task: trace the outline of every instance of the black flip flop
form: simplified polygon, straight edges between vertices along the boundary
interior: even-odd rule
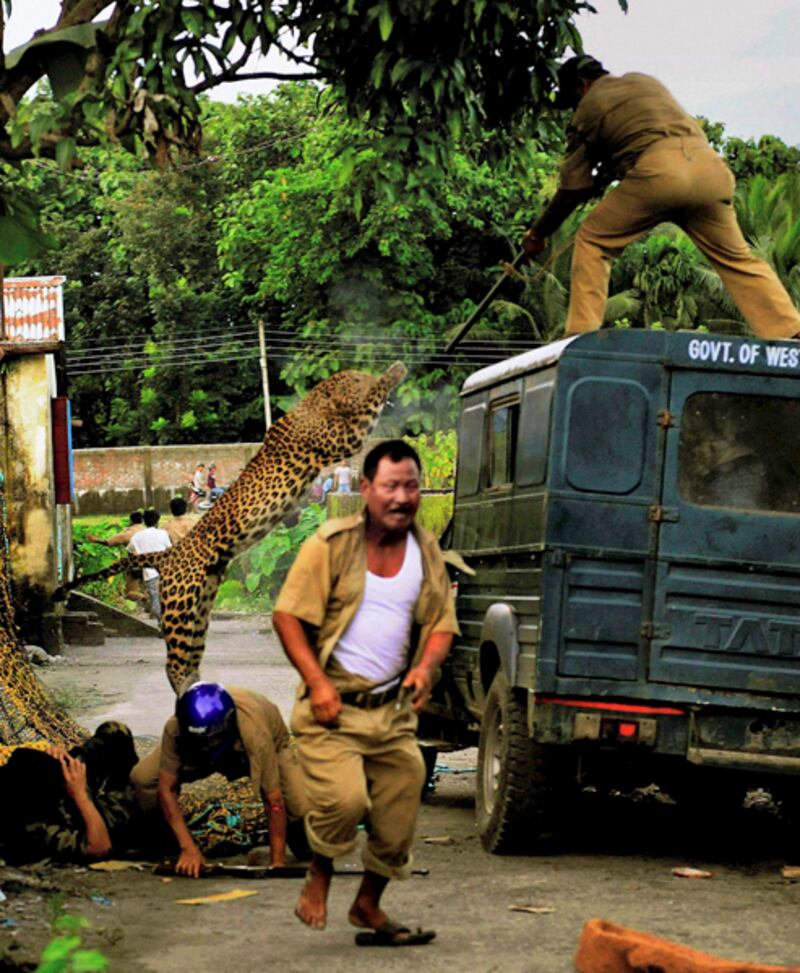
[[[414,931],[407,927],[391,921],[388,921],[375,930],[357,933],[355,937],[356,945],[363,946],[396,947],[426,945],[435,939],[437,932],[430,930],[424,931],[420,928]]]

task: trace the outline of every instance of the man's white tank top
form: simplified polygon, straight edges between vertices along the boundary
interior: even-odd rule
[[[376,691],[381,691],[395,683],[407,666],[414,605],[420,593],[423,576],[422,559],[419,546],[412,533],[408,533],[403,563],[398,573],[388,579],[367,571],[364,595],[355,616],[333,649],[334,659],[348,672],[362,676],[376,683]]]

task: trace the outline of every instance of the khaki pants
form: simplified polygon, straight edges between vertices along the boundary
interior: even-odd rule
[[[288,817],[298,819],[304,817],[309,808],[304,779],[296,750],[288,746],[277,753],[281,789]],[[157,792],[161,751],[159,744],[152,752],[138,762],[131,771],[130,777],[138,807],[144,812],[149,812],[158,806]]]
[[[576,234],[572,263],[571,295],[565,334],[571,335],[600,328],[603,319],[612,260],[626,247],[661,222],[672,222],[680,226],[712,263],[752,330],[761,338],[788,338],[800,331],[800,316],[772,268],[752,255],[738,225],[732,203],[735,179],[723,160],[701,138],[665,138],[647,149],[619,184],[587,217]]]
[[[292,728],[296,736],[307,792],[312,808],[305,819],[307,837],[313,851],[330,858],[350,853],[355,845],[358,824],[365,822],[368,837],[363,859],[366,869],[388,878],[407,878],[411,870],[410,851],[425,773],[424,765],[416,739],[417,717],[407,704],[398,710],[394,701],[369,711],[346,705],[334,730],[314,721],[308,698],[297,701],[292,716]]]
[[[125,597],[133,602],[147,601],[148,597],[143,586],[143,582],[140,576],[134,576],[129,573],[125,573]]]

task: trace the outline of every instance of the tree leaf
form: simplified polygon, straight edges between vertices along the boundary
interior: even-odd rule
[[[75,156],[76,148],[75,138],[65,138],[57,142],[55,149],[56,160],[59,166],[62,171],[68,171]]]
[[[394,26],[394,20],[388,3],[381,3],[379,18],[379,29],[381,38],[384,43],[388,41]]]

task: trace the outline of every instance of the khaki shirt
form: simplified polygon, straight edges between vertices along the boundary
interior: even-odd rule
[[[616,178],[621,178],[632,166],[645,149],[665,137],[706,138],[699,123],[681,107],[663,84],[646,74],[629,73],[621,76],[604,75],[594,81],[588,91],[580,100],[567,129],[567,150],[560,168],[560,184],[562,189],[575,190],[590,188],[593,184],[592,170],[600,163],[609,164]]]
[[[278,753],[290,744],[288,729],[277,707],[261,694],[237,687],[227,687],[234,702],[240,738],[234,745],[233,760],[223,761],[218,769],[215,765],[214,772],[221,772],[231,779],[246,775],[248,770],[257,796],[262,797],[280,786]],[[166,723],[163,731],[159,769],[176,776],[181,783],[199,779],[208,775],[207,771],[199,773],[184,764],[178,749],[178,720],[173,716]]]
[[[103,540],[107,546],[127,546],[133,536],[144,529],[144,524],[132,524],[117,534]]]
[[[177,544],[182,538],[186,536],[197,523],[197,519],[185,514],[179,517],[175,517],[163,523],[163,528],[168,534],[173,545]]]
[[[274,609],[293,615],[312,629],[311,641],[323,668],[329,667],[334,647],[355,616],[364,594],[367,568],[367,547],[365,529],[365,514],[326,521],[303,545],[283,585]],[[412,529],[421,551],[423,568],[423,580],[413,614],[414,630],[418,632],[411,667],[418,663],[427,640],[435,632],[459,634],[450,581],[438,543],[433,535],[415,524]],[[337,679],[340,688],[363,688],[363,677],[353,676],[349,682],[346,677]]]

